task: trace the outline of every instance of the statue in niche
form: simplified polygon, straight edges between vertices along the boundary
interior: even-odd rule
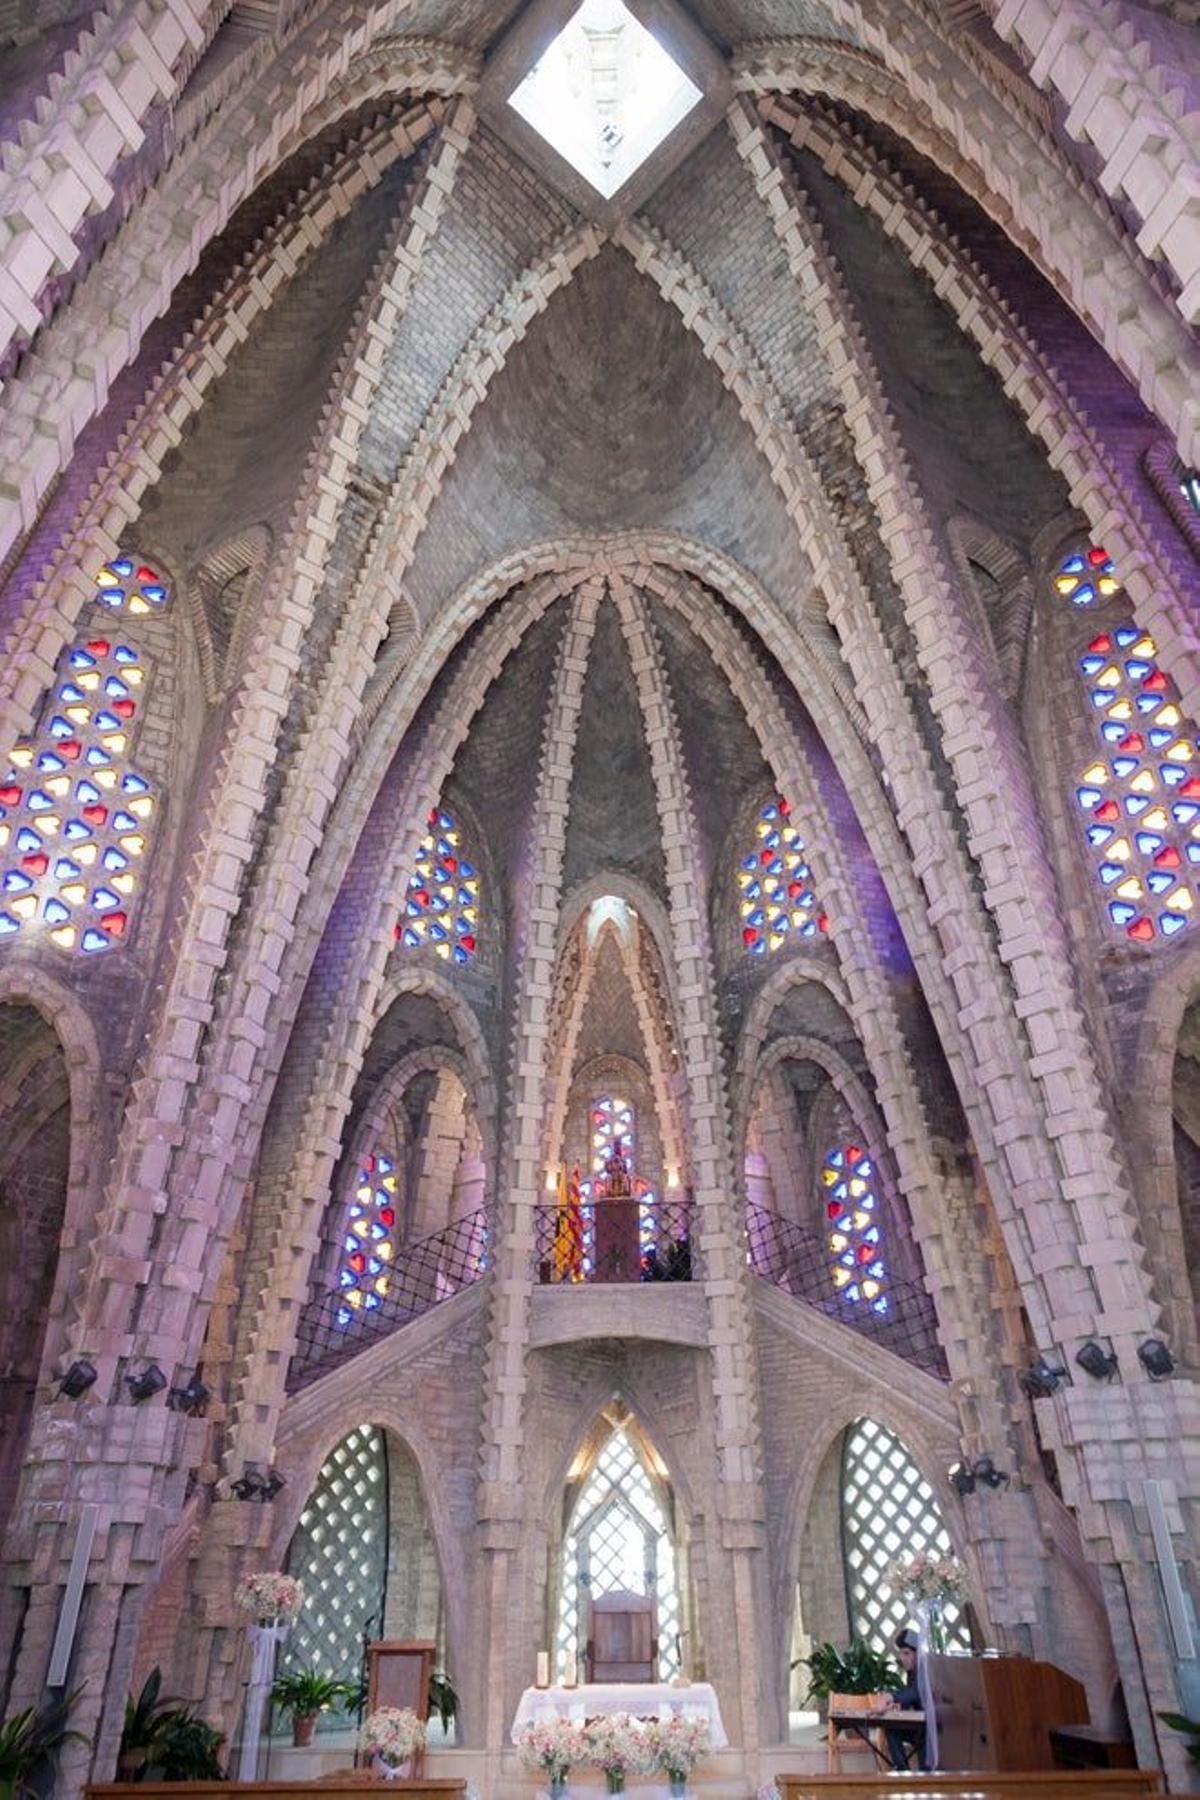
[[[595,1251],[596,1279],[605,1282],[638,1282],[641,1277],[640,1217],[633,1173],[623,1139],[616,1138],[607,1154],[603,1173],[597,1184],[595,1216]]]

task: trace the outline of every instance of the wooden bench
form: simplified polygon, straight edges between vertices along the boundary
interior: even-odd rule
[[[1056,1770],[1047,1772],[951,1774],[821,1775],[779,1774],[775,1780],[782,1800],[874,1800],[885,1795],[891,1800],[990,1800],[1138,1800],[1163,1793],[1161,1772],[1142,1770],[1091,1770],[1082,1772]]]
[[[324,1776],[249,1783],[200,1781],[186,1782],[93,1783],[86,1786],[86,1800],[188,1800],[188,1796],[227,1800],[314,1800],[344,1792],[375,1790],[396,1800],[460,1800],[466,1789],[466,1779],[402,1779],[386,1782],[372,1771],[346,1771]]]

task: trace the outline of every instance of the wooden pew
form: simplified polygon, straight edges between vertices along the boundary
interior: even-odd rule
[[[1003,1800],[1140,1800],[1163,1792],[1161,1772],[1144,1770],[1090,1770],[1007,1773],[988,1772],[943,1774],[821,1775],[779,1774],[775,1780],[782,1800],[875,1800],[886,1795],[889,1800]]]
[[[92,1783],[85,1790],[87,1800],[188,1800],[189,1796],[211,1800],[322,1800],[328,1796],[371,1789],[397,1800],[461,1800],[466,1788],[466,1779],[425,1778],[387,1782],[370,1770],[340,1772],[325,1776],[250,1783],[230,1782],[186,1782]]]

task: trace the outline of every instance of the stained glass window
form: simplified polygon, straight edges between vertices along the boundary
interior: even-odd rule
[[[1197,746],[1196,727],[1181,711],[1176,687],[1158,664],[1155,641],[1130,621],[1095,635],[1077,665],[1089,692],[1105,754],[1085,768],[1076,790],[1077,803],[1086,820],[1086,837],[1096,855],[1098,879],[1108,893],[1107,910],[1112,924],[1137,943],[1175,936],[1189,925],[1196,904],[1196,868],[1200,861],[1200,776],[1194,770]]]
[[[395,1255],[397,1236],[398,1181],[395,1160],[379,1151],[366,1155],[359,1164],[353,1198],[349,1208],[340,1275],[341,1296],[336,1316],[339,1326],[348,1326],[358,1310],[377,1310],[388,1293],[391,1264]]]
[[[762,807],[755,825],[755,847],[743,857],[737,874],[743,947],[750,955],[763,956],[780,948],[791,937],[811,938],[828,928],[828,919],[818,906],[812,884],[812,871],[805,857],[805,844],[791,820],[789,804],[777,797]]]
[[[114,611],[124,611],[134,616],[146,615],[165,606],[168,595],[167,587],[161,575],[149,565],[127,556],[120,556],[102,566],[95,578],[98,590],[97,599],[100,604]]]
[[[308,1669],[337,1678],[356,1679],[360,1671],[363,1628],[372,1625],[371,1637],[383,1637],[388,1549],[388,1476],[386,1440],[378,1427],[363,1424],[349,1432],[333,1449],[322,1467],[301,1516],[287,1555],[287,1570],[302,1582],[306,1601],[280,1653],[279,1673],[293,1673]]]
[[[669,1521],[649,1473],[625,1430],[621,1427],[607,1440],[574,1506],[563,1547],[556,1647],[557,1670],[560,1677],[572,1666],[582,1675],[581,1659],[586,1635],[586,1599],[619,1590],[657,1597],[658,1677],[663,1681],[678,1673],[681,1614],[675,1548]]]
[[[889,1309],[879,1211],[870,1156],[859,1144],[846,1143],[829,1150],[821,1170],[828,1231],[827,1243],[833,1286],[842,1300],[885,1316]]]
[[[1077,606],[1089,606],[1100,600],[1113,598],[1123,590],[1115,572],[1113,562],[1102,547],[1090,546],[1084,549],[1073,551],[1061,562],[1055,581],[1057,592]]]
[[[908,1605],[887,1586],[886,1569],[894,1557],[927,1551],[940,1556],[953,1555],[953,1545],[933,1491],[902,1441],[887,1429],[869,1418],[860,1418],[849,1428],[844,1439],[842,1473],[842,1530],[848,1606],[852,1630],[880,1651],[892,1651],[895,1635],[910,1623]],[[942,1620],[948,1649],[971,1649],[965,1611],[951,1604],[945,1608]]]
[[[82,640],[64,653],[34,734],[17,742],[0,776],[0,937],[45,934],[58,949],[93,954],[108,950],[127,934],[139,885],[139,870],[156,801],[150,781],[129,762],[145,694],[147,669],[137,649],[115,637],[99,635]]]
[[[395,929],[396,938],[408,948],[431,943],[439,957],[463,965],[475,954],[480,886],[477,868],[461,855],[461,833],[453,815],[437,807],[428,814],[427,833],[419,845],[414,871],[408,882],[403,915]]]

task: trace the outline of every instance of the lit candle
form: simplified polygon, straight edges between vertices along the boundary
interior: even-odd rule
[[[546,1689],[549,1685],[549,1653],[545,1651],[538,1651],[536,1660],[537,1664],[536,1681],[535,1685],[540,1689]]]

